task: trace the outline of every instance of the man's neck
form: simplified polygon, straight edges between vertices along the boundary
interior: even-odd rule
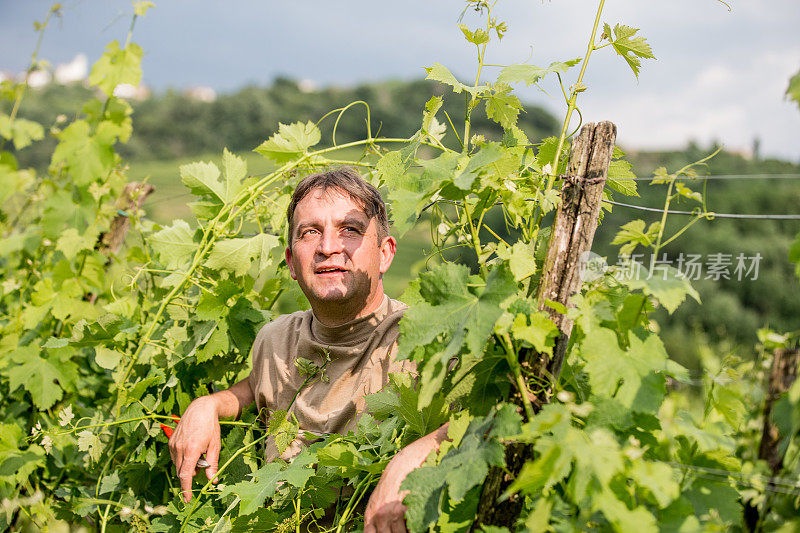
[[[375,312],[383,302],[384,296],[382,283],[375,292],[370,297],[365,304],[354,310],[349,309],[346,304],[331,306],[327,305],[323,306],[312,304],[312,308],[315,318],[326,327],[337,327]]]

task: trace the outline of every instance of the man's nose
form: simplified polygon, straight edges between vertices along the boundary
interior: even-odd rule
[[[319,241],[318,252],[327,256],[342,252],[344,249],[344,245],[340,235],[339,235],[338,231],[332,230],[324,230]]]

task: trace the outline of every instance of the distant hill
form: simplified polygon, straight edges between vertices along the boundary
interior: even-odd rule
[[[234,93],[221,95],[210,103],[179,92],[156,94],[144,100],[131,102],[134,109],[134,133],[128,144],[120,148],[120,154],[132,160],[169,159],[219,151],[226,147],[233,151],[251,150],[275,132],[279,123],[311,120],[317,121],[326,113],[361,99],[370,105],[372,133],[379,132],[382,136],[401,137],[409,136],[419,128],[425,103],[433,96],[443,94],[444,87],[432,81],[389,81],[344,88],[332,87],[311,90],[292,80],[278,77],[269,87],[246,87]],[[48,126],[54,123],[58,115],[78,108],[89,96],[89,90],[79,85],[67,86],[51,85],[27,95],[20,115]],[[556,134],[559,126],[558,120],[541,107],[527,105],[520,118],[520,126],[533,141]],[[337,125],[337,139],[339,143],[364,138],[366,134],[366,107],[358,105],[348,110]],[[19,153],[22,165],[42,167],[48,154],[52,152],[54,140],[50,139]],[[486,117],[483,106],[473,111],[472,132],[494,138],[503,136],[500,127]],[[463,122],[464,99],[452,96],[446,100],[443,108],[456,124]],[[324,144],[331,144],[330,136],[336,116],[330,116],[322,125]]]

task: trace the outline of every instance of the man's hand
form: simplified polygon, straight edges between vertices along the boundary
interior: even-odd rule
[[[405,520],[405,514],[406,508],[402,501],[409,491],[400,491],[400,485],[407,475],[413,470],[421,466],[431,451],[437,450],[443,441],[447,439],[447,423],[437,430],[419,439],[400,451],[387,465],[375,490],[371,496],[366,509],[364,533],[406,533]]]
[[[193,476],[197,475],[197,462],[205,452],[209,466],[204,467],[207,478],[217,484],[216,476],[221,445],[219,418],[238,416],[244,408],[254,402],[254,396],[247,378],[225,390],[196,399],[187,407],[169,440],[170,453],[179,478],[184,501],[190,501]]]
[[[365,512],[365,524],[364,533],[406,533],[405,520],[406,506],[402,504],[402,500],[409,491],[399,491],[399,487],[405,477],[415,467],[407,468],[402,465],[394,462],[397,456],[388,464],[375,490],[371,496]]]
[[[193,477],[197,474],[197,463],[203,453],[206,453],[206,460],[210,465],[204,469],[208,480],[218,481],[213,477],[216,475],[221,444],[220,437],[219,414],[214,396],[204,396],[193,401],[187,408],[169,440],[169,447],[172,460],[175,465],[180,483],[184,501],[190,502]]]

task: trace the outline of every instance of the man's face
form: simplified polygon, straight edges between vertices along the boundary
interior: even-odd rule
[[[294,212],[293,244],[286,249],[286,258],[292,277],[296,279],[318,317],[327,322],[356,318],[372,312],[382,302],[383,290],[381,275],[387,271],[392,261],[396,248],[396,241],[391,237],[385,237],[379,241],[376,221],[367,217],[360,204],[345,192],[337,189],[313,189],[297,205]]]

